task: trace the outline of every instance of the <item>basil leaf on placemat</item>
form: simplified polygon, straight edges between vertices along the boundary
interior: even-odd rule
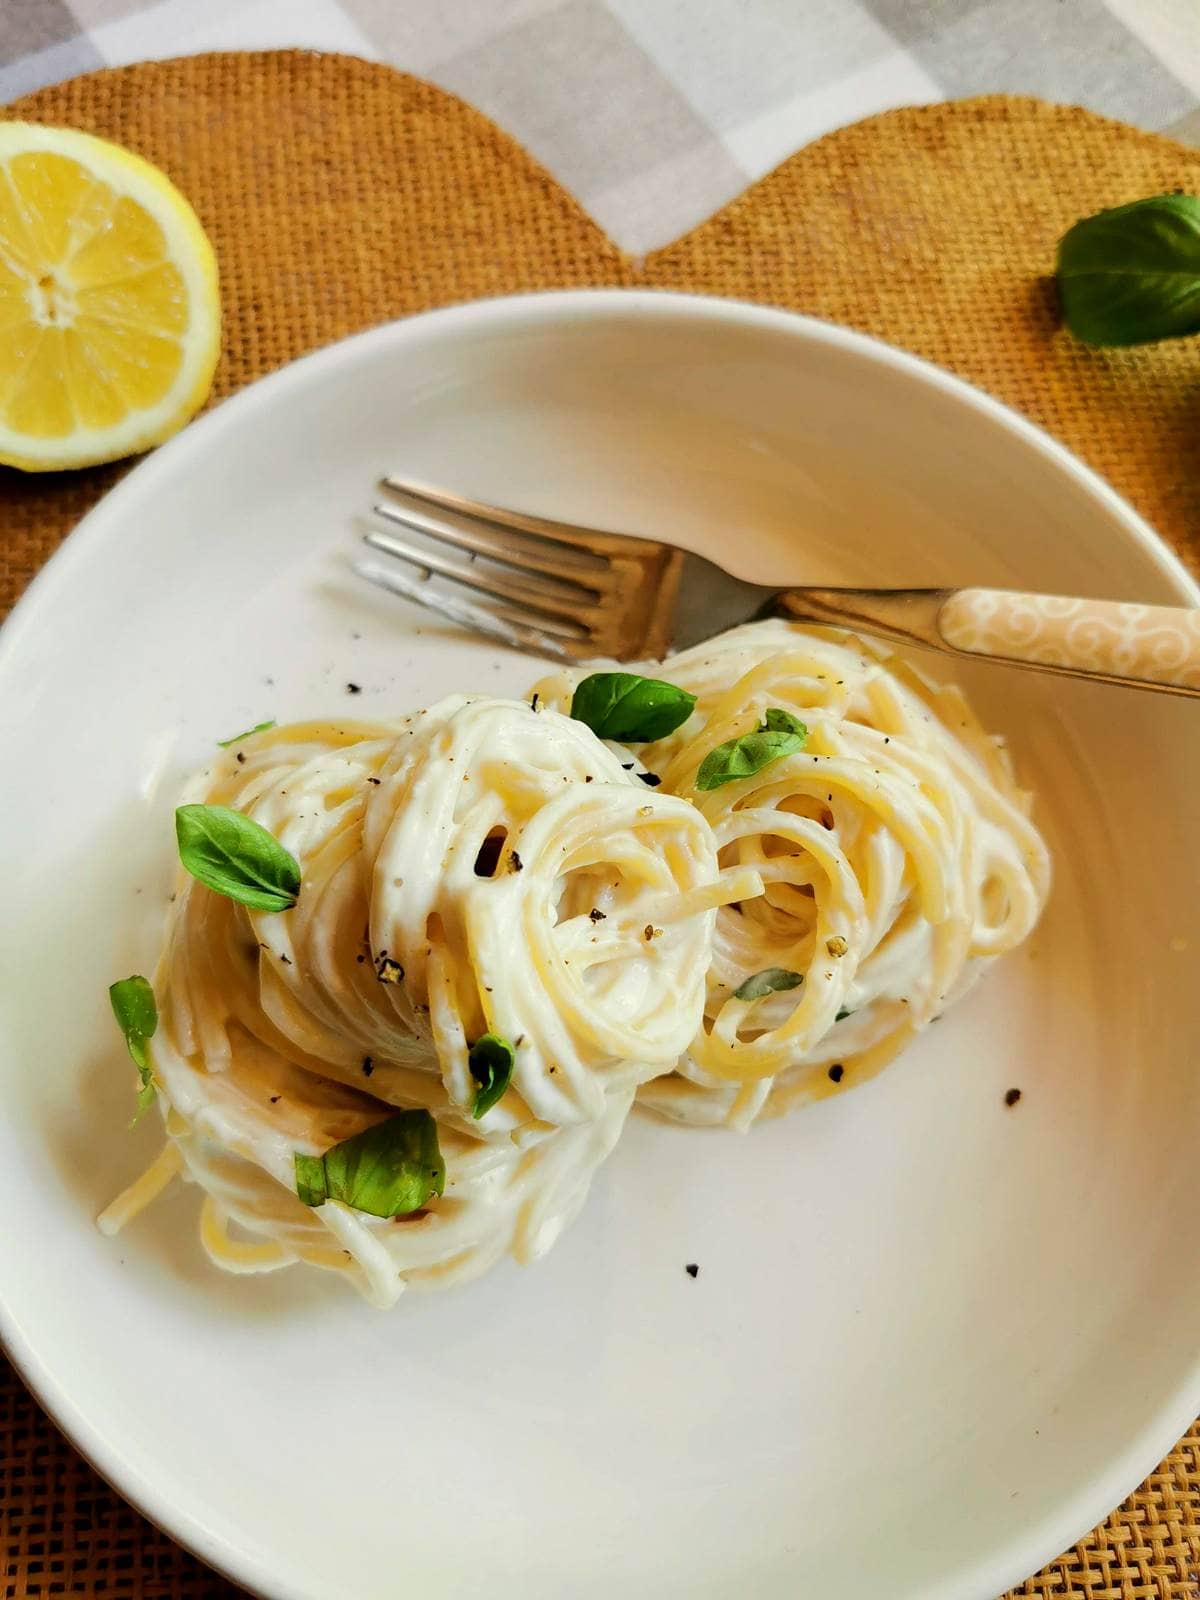
[[[570,711],[571,717],[586,723],[600,738],[623,742],[649,742],[667,736],[687,720],[696,702],[696,696],[667,682],[630,673],[611,672],[593,674],[582,680],[575,690]]]
[[[331,1199],[382,1219],[408,1214],[423,1207],[432,1196],[444,1193],[445,1167],[438,1142],[436,1121],[427,1110],[408,1110],[396,1114],[332,1147],[320,1157],[294,1153],[296,1191],[303,1204],[316,1207]]]
[[[468,1064],[472,1077],[478,1086],[473,1105],[473,1117],[477,1120],[483,1117],[501,1098],[509,1086],[515,1061],[515,1049],[504,1037],[488,1032],[471,1046],[468,1055]]]
[[[1077,222],[1060,240],[1056,276],[1064,320],[1073,334],[1092,344],[1118,346],[1145,343],[1200,332],[1200,199],[1188,195],[1164,194],[1107,210]]]
[[[180,860],[187,871],[210,889],[251,908],[273,912],[285,911],[296,904],[302,880],[298,862],[267,830],[242,813],[226,806],[186,805],[176,810],[176,829]]]

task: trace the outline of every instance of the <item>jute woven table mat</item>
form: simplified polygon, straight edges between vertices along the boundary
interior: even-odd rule
[[[432,86],[347,57],[282,52],[206,56],[107,71],[46,89],[12,106],[7,115],[80,127],[128,144],[165,168],[192,199],[218,250],[223,280],[225,339],[215,399],[308,350],[371,324],[459,299],[568,286],[644,285],[740,297],[811,312],[885,337],[960,373],[1039,421],[1103,474],[1200,570],[1200,341],[1127,352],[1088,351],[1058,329],[1049,274],[1057,235],[1080,214],[1152,192],[1200,188],[1200,153],[1077,110],[1004,97],[888,113],[831,135],[798,154],[687,238],[638,263],[622,255],[545,172],[483,117]],[[161,1600],[238,1594],[129,1509],[64,1442],[0,1358],[0,1560],[5,1600],[64,1595],[107,1600]],[[1200,1600],[1200,1425],[1101,1527],[1014,1594],[1069,1600]],[[0,614],[122,468],[34,478],[0,473]]]

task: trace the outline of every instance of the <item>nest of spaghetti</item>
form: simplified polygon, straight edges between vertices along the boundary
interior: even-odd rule
[[[638,1087],[638,1103],[663,1116],[694,1125],[748,1126],[756,1119],[854,1088],[874,1076],[977,980],[995,959],[1020,944],[1034,928],[1049,891],[1051,862],[1002,740],[983,729],[959,689],[930,681],[884,649],[844,632],[770,621],[740,627],[696,648],[629,672],[659,674],[695,699],[690,716],[666,738],[635,746],[638,765],[660,780],[659,790],[691,802],[711,827],[723,876],[753,869],[765,885],[759,897],[733,897],[717,912],[701,1026],[673,1070]],[[573,671],[546,678],[536,688],[544,703],[568,710],[583,674]]]
[[[580,721],[523,702],[455,697],[393,725],[312,722],[270,729],[235,742],[194,779],[183,799],[190,815],[247,819],[297,864],[295,903],[278,910],[244,903],[181,870],[153,990],[159,1001],[151,1071],[169,1142],[160,1163],[103,1220],[113,1230],[177,1170],[204,1190],[200,1236],[213,1261],[229,1271],[262,1272],[302,1261],[342,1274],[376,1304],[389,1305],[406,1286],[434,1287],[474,1277],[507,1253],[527,1262],[547,1250],[582,1205],[594,1172],[615,1144],[639,1084],[674,1067],[700,1026],[717,906],[761,889],[755,871],[721,872],[710,826],[687,799],[650,789]]]

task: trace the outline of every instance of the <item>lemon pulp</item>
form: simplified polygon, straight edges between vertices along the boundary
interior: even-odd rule
[[[33,471],[79,466],[135,453],[171,434],[199,408],[209,391],[219,348],[219,306],[214,253],[193,210],[164,174],[131,152],[78,131],[0,122],[0,462]]]

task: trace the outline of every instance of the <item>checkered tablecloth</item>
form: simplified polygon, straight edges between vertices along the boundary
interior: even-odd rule
[[[1078,104],[1141,126],[1200,142],[1200,0],[0,0],[0,102],[95,67],[209,50],[305,46],[384,60],[447,87],[487,113],[536,155],[625,249],[639,253],[678,236],[809,140],[837,126],[892,107],[1004,90]]]

